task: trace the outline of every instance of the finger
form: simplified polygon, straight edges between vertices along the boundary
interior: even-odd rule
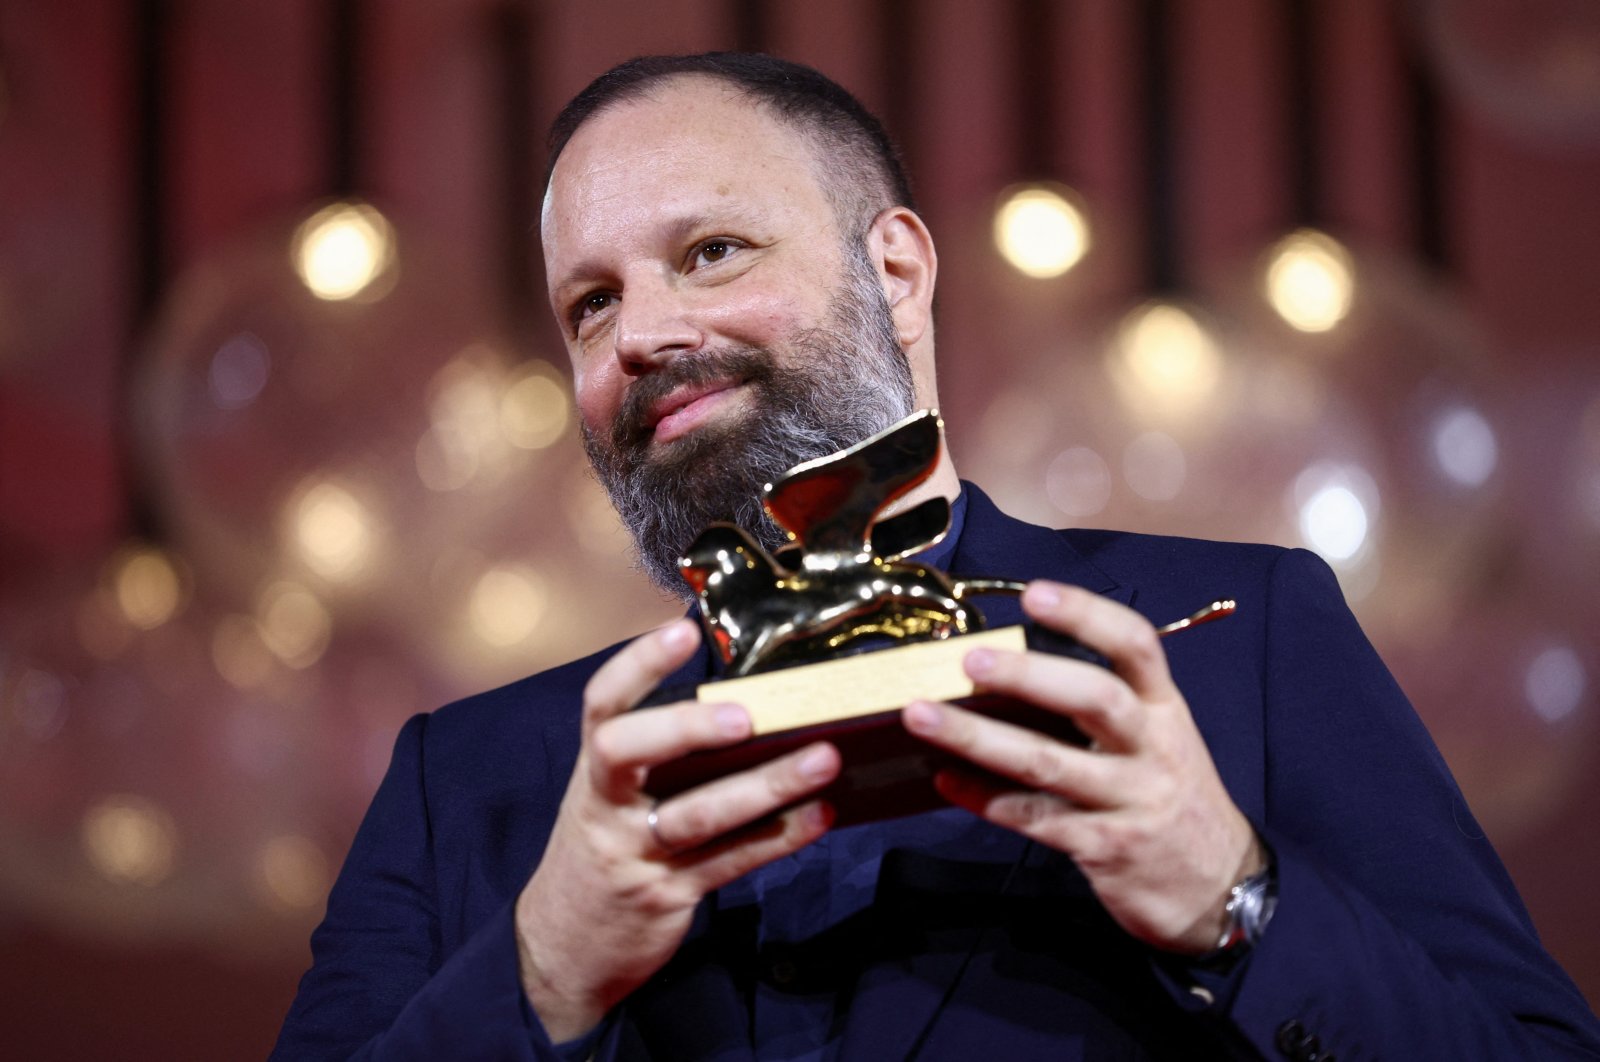
[[[793,853],[818,839],[830,828],[834,820],[834,808],[824,801],[814,800],[795,807],[727,836],[712,844],[681,855],[676,859],[680,866],[693,875],[700,891],[709,892],[729,883],[756,868]]]
[[[984,691],[1001,693],[1072,718],[1073,722],[1101,749],[1112,751],[1135,749],[1146,722],[1147,710],[1126,682],[1105,668],[1071,659],[1034,652],[1021,653],[979,649],[967,654],[963,662],[965,671]]]
[[[1030,790],[1049,792],[1084,807],[1106,807],[1120,805],[1119,780],[1123,772],[1122,758],[1100,754],[1065,744],[1027,728],[996,720],[944,703],[914,701],[901,712],[904,725],[913,735],[951,752],[970,763],[1015,782]]]
[[[615,654],[598,669],[584,688],[584,723],[586,735],[598,723],[630,709],[691,657],[698,643],[698,629],[692,620],[678,619],[636,639]]]
[[[737,829],[758,821],[824,787],[837,777],[841,763],[837,748],[822,741],[750,769],[698,786],[655,806],[655,838],[670,851],[677,853],[716,842]]]
[[[960,768],[939,771],[934,778],[935,788],[951,803],[995,824],[1064,851],[1075,858],[1084,857],[1098,850],[1094,837],[1103,831],[1097,828],[1106,813],[1087,810],[1055,794],[1019,789],[995,778]]]
[[[1026,827],[1075,810],[1075,805],[1060,795],[1019,788],[1015,783],[986,772],[956,767],[939,770],[934,777],[935,789],[949,802],[997,824],[1020,832]]]
[[[1145,618],[1126,606],[1081,588],[1041,580],[1030,583],[1022,598],[1024,609],[1030,617],[1057,631],[1070,635],[1107,657],[1116,672],[1141,696],[1164,696],[1174,691],[1164,651],[1154,628]]]
[[[748,711],[736,704],[703,704],[691,701],[631,712],[603,720],[593,730],[589,739],[589,749],[594,763],[606,773],[652,767],[696,750],[726,746],[745,739],[750,735],[751,727]]]

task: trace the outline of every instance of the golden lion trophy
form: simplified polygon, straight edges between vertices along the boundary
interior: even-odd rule
[[[743,530],[725,522],[707,527],[678,564],[699,602],[702,627],[724,675],[692,689],[659,689],[642,708],[691,697],[707,702],[739,702],[752,716],[753,737],[737,746],[694,753],[651,770],[645,789],[660,799],[823,738],[837,744],[845,767],[823,796],[835,805],[837,823],[865,822],[940,806],[931,778],[950,756],[912,737],[899,723],[899,709],[914,698],[950,701],[1072,741],[1084,740],[1069,720],[1055,713],[975,689],[961,667],[965,653],[981,645],[1014,650],[1039,649],[1104,664],[1104,660],[1071,639],[1030,623],[990,631],[969,597],[978,594],[1019,594],[1026,584],[1002,578],[955,576],[908,558],[943,541],[952,515],[949,500],[939,496],[883,520],[878,516],[934,474],[944,426],[936,410],[926,409],[839,453],[798,465],[763,488],[763,508],[790,540],[770,554]],[[1169,630],[1231,611],[1232,602],[1218,602]]]

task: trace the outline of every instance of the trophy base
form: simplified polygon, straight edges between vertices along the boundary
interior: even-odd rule
[[[933,786],[934,774],[942,768],[970,763],[912,736],[901,723],[900,707],[917,699],[944,701],[1075,744],[1085,744],[1083,733],[1065,716],[1004,696],[977,692],[960,665],[963,657],[974,648],[1041,649],[1098,663],[1103,660],[1070,639],[1030,624],[975,633],[941,641],[917,643],[755,675],[702,684],[693,695],[704,703],[740,703],[750,712],[755,736],[735,746],[695,752],[651,769],[643,790],[661,800],[723,776],[754,767],[816,741],[831,741],[839,750],[843,765],[840,776],[819,795],[834,806],[836,826],[893,818],[948,806]]]

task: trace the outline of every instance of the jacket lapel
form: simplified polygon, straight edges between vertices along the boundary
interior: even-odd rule
[[[967,498],[965,522],[951,566],[952,575],[1026,580],[1041,578],[1084,587],[1125,604],[1131,603],[1134,588],[1122,586],[1078,552],[1061,532],[1030,524],[1006,515],[975,485],[963,482]],[[1020,605],[1012,598],[998,595],[985,598],[981,606],[991,628],[1022,620]]]

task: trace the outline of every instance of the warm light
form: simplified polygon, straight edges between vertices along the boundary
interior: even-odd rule
[[[1072,517],[1087,517],[1103,511],[1110,499],[1112,483],[1110,470],[1103,458],[1095,451],[1087,447],[1074,447],[1061,452],[1050,463],[1045,472],[1046,494],[1053,505],[1063,513]]]
[[[1222,357],[1216,343],[1192,313],[1177,305],[1164,302],[1149,302],[1133,310],[1119,326],[1114,342],[1111,361],[1111,372],[1129,405],[1163,415],[1186,415],[1203,407],[1218,388],[1222,371]]]
[[[1034,185],[1019,188],[1007,194],[997,211],[994,222],[994,238],[999,251],[1011,265],[1027,276],[1038,278],[1052,278],[1064,274],[1080,261],[1089,250],[1090,238],[1087,222],[1074,194],[1064,188]]]
[[[260,882],[266,895],[275,905],[290,909],[308,909],[318,904],[325,898],[329,885],[329,866],[327,858],[313,842],[303,836],[285,835],[272,838],[263,847],[258,859]]]
[[[1187,473],[1185,454],[1180,444],[1169,435],[1159,432],[1145,432],[1130,442],[1123,453],[1123,474],[1130,488],[1140,497],[1152,501],[1164,502],[1173,500],[1181,492]]]
[[[113,589],[119,609],[130,624],[142,630],[151,630],[167,622],[176,612],[181,602],[182,584],[174,564],[161,550],[141,546],[121,554],[113,576]]]
[[[315,663],[325,651],[331,636],[332,622],[328,611],[316,597],[303,587],[291,582],[278,582],[268,587],[257,602],[257,621],[260,640],[274,655],[293,668],[303,669]]]
[[[511,444],[522,449],[544,449],[559,440],[568,426],[570,415],[566,387],[554,370],[537,363],[509,385],[502,396],[499,409],[501,429]]]
[[[85,814],[82,829],[82,843],[91,862],[100,873],[111,880],[152,886],[163,880],[171,873],[176,847],[176,828],[170,816],[154,802],[135,796],[119,795],[109,797]]]
[[[1324,332],[1333,328],[1349,314],[1353,297],[1354,273],[1351,257],[1344,246],[1327,234],[1305,228],[1285,237],[1271,251],[1265,279],[1265,293],[1274,310],[1295,329],[1306,332]]]
[[[1581,704],[1587,689],[1587,674],[1582,662],[1570,647],[1559,645],[1544,649],[1530,664],[1524,679],[1524,692],[1529,704],[1536,714],[1547,723],[1558,723],[1572,715]]]
[[[1481,486],[1495,470],[1498,458],[1498,447],[1494,431],[1481,413],[1469,407],[1461,406],[1447,411],[1434,422],[1432,434],[1432,447],[1435,460],[1442,472],[1455,483],[1469,487]]]
[[[344,300],[360,295],[392,267],[395,255],[393,232],[390,223],[376,208],[364,203],[353,202],[328,205],[302,223],[293,239],[293,260],[299,276],[313,295],[326,300]]]
[[[1358,467],[1318,464],[1302,472],[1293,487],[1298,504],[1298,523],[1301,536],[1306,545],[1331,563],[1341,565],[1359,558],[1368,544],[1377,508],[1377,492],[1369,476]]]
[[[268,679],[275,665],[274,657],[263,639],[257,622],[248,616],[229,615],[220,620],[213,632],[211,647],[212,660],[219,674],[234,687],[243,690],[259,687]]]
[[[355,574],[364,564],[371,550],[373,534],[370,517],[365,506],[345,488],[329,481],[315,481],[301,493],[293,508],[293,536],[301,556],[312,569],[327,578],[343,578]]]
[[[495,466],[507,447],[499,429],[499,374],[492,366],[492,353],[476,345],[444,366],[430,384],[429,427],[419,440],[415,452],[416,473],[423,484],[433,491],[459,490]]]
[[[469,612],[472,629],[484,642],[497,647],[509,646],[522,641],[533,632],[545,610],[546,594],[538,575],[525,567],[495,567],[484,573],[475,584],[470,597]]]

